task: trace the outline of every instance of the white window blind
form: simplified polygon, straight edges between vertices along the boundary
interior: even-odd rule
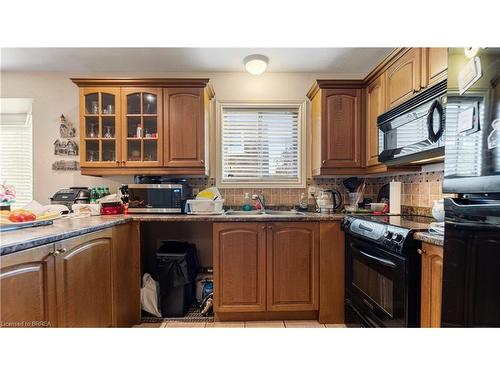
[[[19,208],[30,202],[33,198],[33,169],[32,124],[32,118],[30,113],[19,113],[11,114],[1,113],[0,119],[0,182],[15,186],[16,193],[16,200],[12,207]]]
[[[221,175],[223,183],[244,182],[264,183],[269,182],[296,183],[301,182],[300,121],[300,111],[299,107],[289,108],[223,107],[221,115]]]

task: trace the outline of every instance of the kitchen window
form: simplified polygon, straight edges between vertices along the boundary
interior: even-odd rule
[[[16,198],[12,208],[20,208],[33,200],[33,158],[32,117],[31,113],[32,99],[0,99],[1,106],[0,119],[0,182],[9,185],[13,185],[16,191]]]
[[[253,103],[218,102],[217,151],[217,185],[223,187],[253,186],[258,187],[305,187],[305,135],[303,123],[304,107],[304,102]]]

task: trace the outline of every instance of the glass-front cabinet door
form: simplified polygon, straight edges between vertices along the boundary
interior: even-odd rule
[[[162,90],[153,88],[122,88],[122,106],[123,110],[122,119],[122,132],[123,136],[122,149],[122,158],[124,167],[135,167],[139,166],[148,167],[153,167],[162,166],[163,156],[162,102]]]
[[[81,88],[80,103],[80,122],[81,156],[80,158],[82,167],[116,167],[121,165],[121,143],[120,139],[121,132],[120,119],[120,88],[115,88],[98,87],[96,88]]]

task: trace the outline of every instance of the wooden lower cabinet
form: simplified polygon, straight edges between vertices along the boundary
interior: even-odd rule
[[[284,222],[280,223],[216,223],[213,227],[214,287],[214,309],[216,314],[221,313],[294,312],[318,311],[319,299],[319,223]]]
[[[0,327],[57,327],[55,275],[54,269],[55,261],[53,254],[55,249],[54,243],[7,255],[2,256],[0,262]]]
[[[112,230],[109,229],[77,237],[60,242],[60,253],[56,258],[57,307],[59,326],[64,327],[111,327],[113,323],[112,298]]]
[[[138,223],[130,223],[98,231],[50,244],[7,255],[1,257],[0,270],[0,281],[1,299],[0,320],[1,326],[97,327],[131,326],[140,322],[140,256]]]
[[[441,313],[442,291],[443,261],[443,247],[425,243],[423,243],[420,251],[422,258],[421,293],[421,327],[427,328],[431,327],[433,328],[441,326]]]
[[[215,300],[214,307],[214,312],[261,312],[266,311],[266,256],[265,227],[264,223],[215,223],[213,227],[213,247],[214,289]]]
[[[267,226],[267,311],[299,311],[318,310],[319,248],[319,223],[291,223],[285,222],[283,223],[274,223]]]

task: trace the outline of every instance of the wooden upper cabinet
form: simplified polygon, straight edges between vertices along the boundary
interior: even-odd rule
[[[96,168],[113,167],[118,167],[121,159],[121,136],[120,117],[121,113],[120,98],[120,88],[104,87],[85,87],[80,89],[80,158],[82,167],[92,167]],[[68,145],[68,153],[71,154],[71,152]]]
[[[265,223],[218,223],[213,225],[214,295],[214,312],[261,312],[266,311],[266,261],[265,257],[266,251]]]
[[[56,257],[57,309],[59,327],[111,327],[113,323],[112,280],[112,247],[111,228],[98,232],[73,238],[56,243],[56,250],[60,252]]]
[[[385,90],[386,88],[386,76],[385,73],[377,78],[366,87],[366,130],[365,134],[366,142],[365,147],[366,145],[366,166],[373,166],[379,164],[378,158],[379,150],[379,134],[377,124],[377,117],[386,110]]]
[[[319,227],[319,223],[289,222],[275,223],[267,226],[267,311],[299,311],[318,310],[319,302]]]
[[[131,167],[158,167],[163,165],[163,131],[162,92],[161,88],[135,88],[122,88],[122,132],[123,136],[122,145],[122,166]]]
[[[81,79],[75,78],[71,80],[80,87],[80,122],[81,173],[89,175],[138,174],[173,174],[206,175],[208,171],[208,145],[209,123],[211,115],[211,101],[215,94],[207,79],[171,79],[165,78],[149,79],[119,78],[97,79],[87,78]]]
[[[54,267],[55,259],[53,255],[54,251],[54,244],[49,244],[1,257],[0,272],[0,322],[3,327],[57,327],[55,278]]]
[[[443,269],[443,247],[430,244],[423,243],[421,250],[422,262],[421,285],[421,327],[431,327],[433,328],[441,326],[442,285]]]
[[[165,98],[164,103],[166,116],[165,121],[165,166],[170,167],[199,168],[204,167],[205,144],[204,97],[203,89],[199,88],[169,88],[164,91]]]
[[[346,168],[354,169],[362,167],[361,147],[362,127],[362,93],[361,84],[357,87],[335,87],[335,81],[319,81],[310,91],[308,96],[311,100],[312,174],[314,176],[344,173],[348,173]],[[348,86],[356,86],[356,82]]]
[[[388,67],[386,72],[387,76],[387,106],[392,107],[396,106],[404,102],[421,90],[421,48],[411,48],[398,58]]]
[[[448,54],[448,48],[422,48],[422,87],[429,87],[444,80],[447,76]]]

